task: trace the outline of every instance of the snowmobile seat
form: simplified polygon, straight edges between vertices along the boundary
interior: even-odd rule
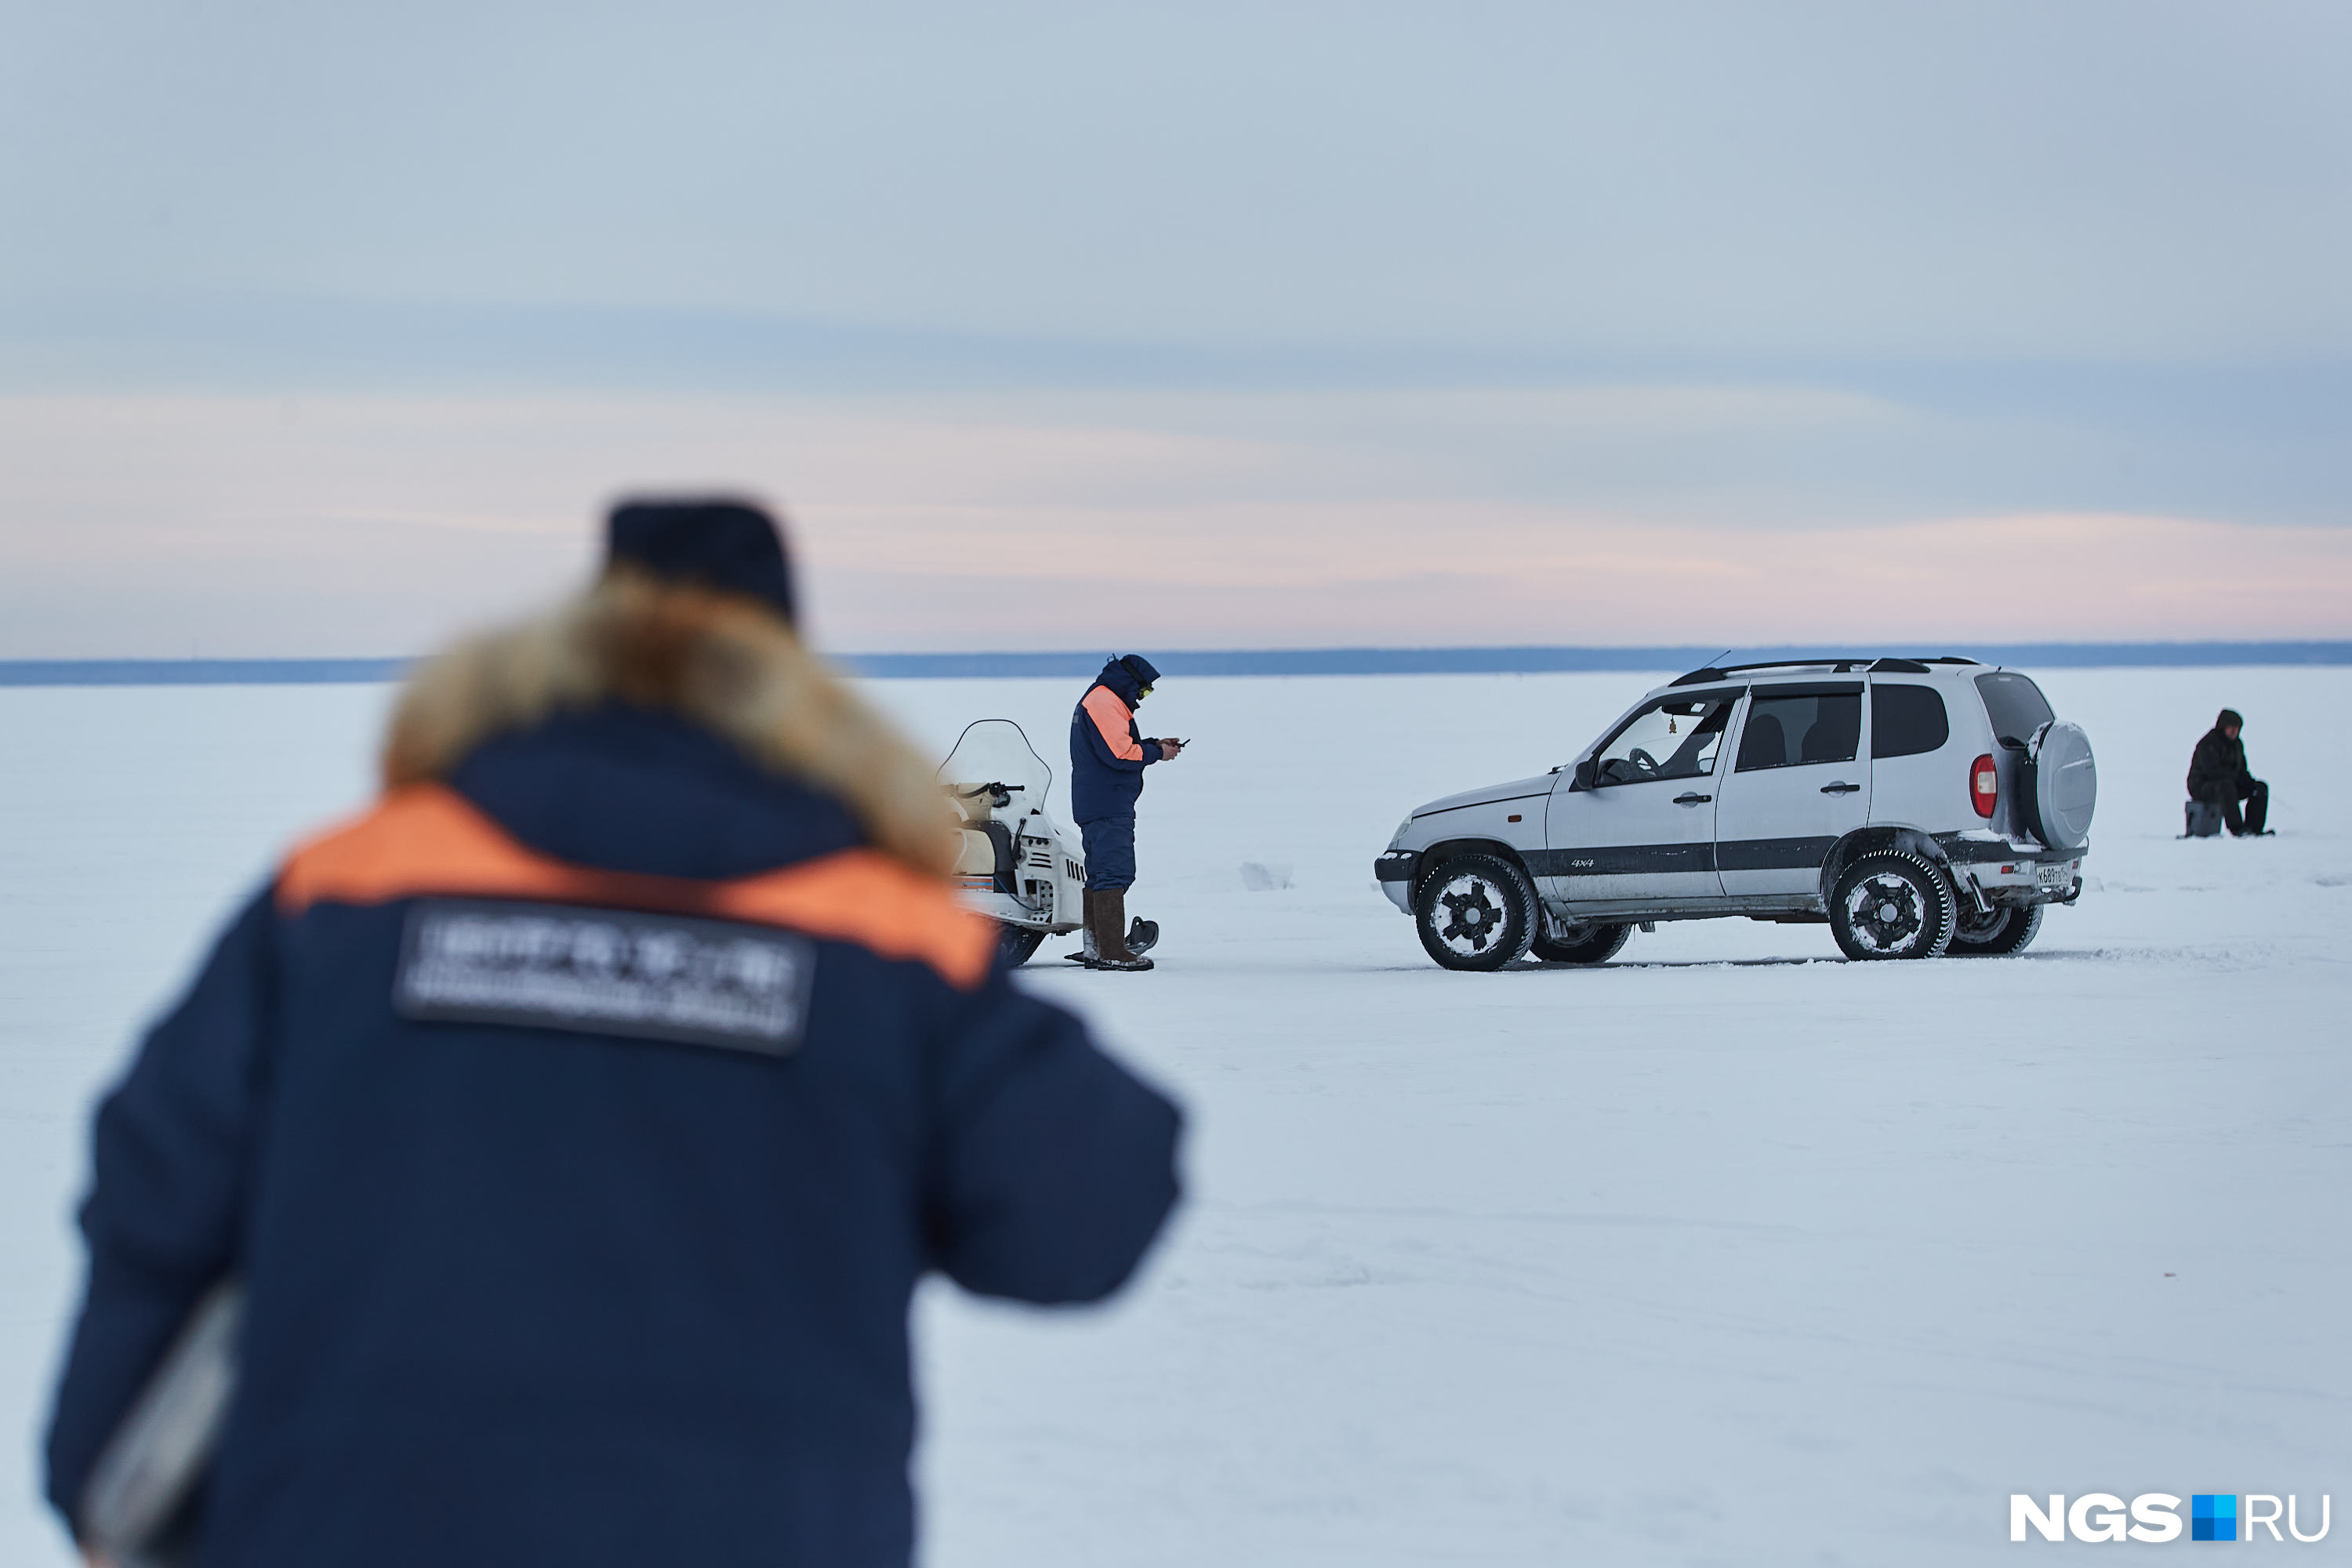
[[[965,822],[963,832],[984,837],[992,852],[994,891],[1007,894],[1014,892],[1014,874],[1017,864],[1013,836],[1010,826],[992,818]]]

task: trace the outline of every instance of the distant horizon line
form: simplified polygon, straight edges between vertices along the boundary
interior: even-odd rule
[[[2063,668],[2201,668],[2352,665],[2352,640],[2231,641],[2209,640],[1908,646],[1790,644],[1720,648],[1684,645],[1633,647],[1521,646],[1389,647],[1370,647],[1147,652],[1166,677],[1213,677],[1449,674],[1517,674],[1688,669],[1738,656],[1740,661],[1871,658],[1893,653],[1920,657],[1963,655],[1989,664]],[[376,684],[395,680],[422,659],[411,657],[341,658],[0,659],[0,687]],[[1020,652],[837,653],[827,657],[848,673],[868,679],[1074,679],[1093,674],[1110,652],[1054,650]]]

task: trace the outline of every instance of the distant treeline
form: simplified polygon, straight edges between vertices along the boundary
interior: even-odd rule
[[[1181,652],[1142,647],[1167,676],[1288,676],[1538,673],[1570,671],[1678,671],[1735,658],[1743,663],[1779,658],[1873,658],[1891,652],[1924,657],[1952,655],[2025,668],[2121,668],[2352,665],[2352,642],[2179,642],[1984,645],[1948,644],[1742,647],[1637,647],[1329,648]],[[399,679],[414,660],[389,658],[327,659],[0,660],[0,687],[379,683]],[[835,662],[856,674],[882,679],[1027,678],[1074,679],[1089,677],[1119,648],[1096,652],[879,653],[835,655]]]

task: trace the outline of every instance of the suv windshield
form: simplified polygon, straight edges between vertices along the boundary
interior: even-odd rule
[[[2003,742],[2021,744],[2031,740],[2037,730],[2054,717],[2050,706],[2032,679],[2015,671],[1994,671],[1975,677],[1975,683],[1983,699],[1996,737]]]

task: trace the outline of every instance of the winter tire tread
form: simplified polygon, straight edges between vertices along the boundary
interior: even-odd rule
[[[1415,928],[1425,952],[1444,968],[1492,973],[1526,955],[1535,937],[1538,912],[1535,890],[1524,869],[1512,861],[1490,853],[1477,852],[1449,858],[1428,873],[1415,895]],[[1463,889],[1459,898],[1480,897],[1482,911],[1501,916],[1499,934],[1470,953],[1449,948],[1436,927],[1447,915],[1441,906],[1451,889]]]
[[[1885,850],[1859,857],[1839,878],[1830,900],[1830,921],[1836,942],[1849,959],[1859,961],[1929,958],[1942,956],[1950,946],[1958,923],[1957,892],[1942,869],[1920,855],[1906,850]],[[1891,874],[1906,883],[1917,897],[1918,909],[1905,911],[1916,917],[1920,937],[1898,949],[1881,948],[1855,928],[1849,904],[1853,894],[1864,880]]]
[[[1965,930],[1957,927],[1948,951],[1949,956],[2007,956],[2023,951],[2038,935],[2047,905],[2002,906],[2006,919],[1985,939],[1972,939]]]
[[[1531,942],[1530,952],[1538,961],[1549,963],[1591,966],[1606,963],[1626,945],[1633,930],[1630,924],[1601,924],[1581,940],[1561,943],[1538,935]]]

